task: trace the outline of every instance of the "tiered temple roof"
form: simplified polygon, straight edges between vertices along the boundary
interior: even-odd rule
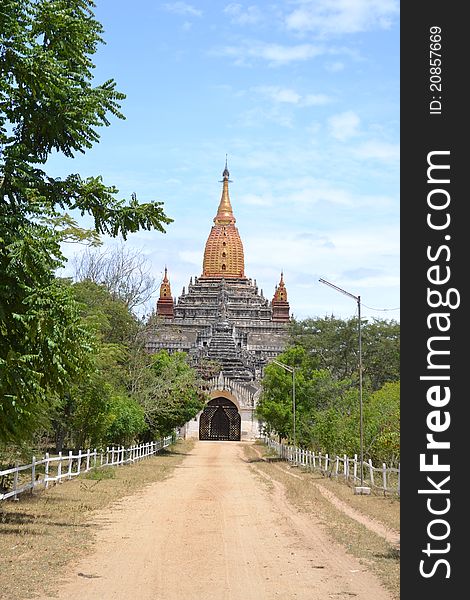
[[[243,245],[237,228],[229,194],[230,175],[226,164],[223,172],[222,193],[216,216],[205,246],[202,276],[190,280],[187,291],[183,287],[183,292],[176,302],[172,301],[166,267],[157,305],[157,317],[154,328],[148,338],[147,349],[152,352],[162,349],[187,351],[195,362],[203,357],[215,360],[221,364],[223,376],[244,385],[250,384],[252,390],[258,386],[264,364],[284,350],[287,338],[287,323],[290,317],[286,289],[282,273],[272,301],[268,301],[258,289],[256,282],[245,276]]]

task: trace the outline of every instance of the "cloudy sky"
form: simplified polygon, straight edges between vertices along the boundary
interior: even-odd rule
[[[283,269],[292,313],[299,319],[333,314],[345,318],[355,315],[356,302],[318,282],[321,277],[361,297],[363,316],[399,320],[399,2],[394,0],[296,0],[244,3],[220,1],[162,2],[147,0],[96,0],[96,18],[103,24],[106,43],[95,56],[97,82],[113,77],[127,97],[122,106],[126,119],[101,130],[101,142],[85,155],[70,159],[52,158],[48,171],[59,177],[75,171],[84,176],[102,174],[106,183],[117,185],[123,199],[135,192],[140,201],[163,200],[166,213],[174,219],[166,234],[151,232],[131,234],[127,243],[143,251],[150,263],[153,275],[160,281],[167,265],[173,294],[178,297],[191,276],[201,275],[204,246],[220,199],[222,174],[226,153],[232,182],[229,193],[244,247],[246,275],[256,281],[270,299]],[[70,245],[65,251],[69,257],[81,249]]]

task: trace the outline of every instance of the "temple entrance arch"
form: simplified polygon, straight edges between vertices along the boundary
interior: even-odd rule
[[[201,414],[199,422],[199,440],[233,441],[240,441],[241,437],[241,417],[237,407],[234,402],[223,396],[219,396],[209,401]]]

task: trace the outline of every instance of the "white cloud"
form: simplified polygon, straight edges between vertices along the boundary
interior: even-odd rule
[[[328,72],[336,73],[341,71],[344,70],[345,66],[343,62],[339,61],[333,61],[335,62],[330,62],[325,65],[326,70],[330,71]]]
[[[386,162],[398,162],[400,155],[400,151],[399,144],[394,144],[375,140],[371,140],[362,144],[356,148],[355,153],[356,156],[361,159],[373,159]]]
[[[301,106],[309,106],[322,105],[327,103],[331,100],[326,94],[307,94],[303,96],[294,90],[289,88],[284,88],[277,86],[257,86],[251,89],[276,103],[283,103]]]
[[[323,94],[308,94],[302,98],[301,103],[302,106],[314,106],[323,105],[329,103],[331,99],[327,95]]]
[[[370,207],[376,209],[380,207],[387,207],[392,205],[393,201],[391,197],[372,194],[368,195],[355,193],[345,188],[333,185],[330,181],[305,177],[292,180],[285,180],[282,186],[275,190],[277,195],[282,198],[283,203],[289,206],[299,206],[303,205],[307,207],[317,204],[328,204],[347,208]]]
[[[214,52],[221,53],[234,58],[236,63],[240,65],[246,64],[251,59],[262,59],[267,61],[274,66],[286,65],[293,62],[300,61],[304,61],[324,54],[327,51],[323,47],[311,44],[301,44],[290,46],[271,43],[253,42],[246,42],[237,46],[227,46]]]
[[[191,16],[198,17],[202,16],[202,11],[196,8],[191,5],[181,1],[176,1],[178,2],[166,3],[162,7],[167,11],[176,14],[186,16]]]
[[[251,264],[254,273],[259,271],[258,265],[284,266],[286,273],[290,273],[291,278],[300,271],[313,273],[320,268],[326,273],[336,273],[340,264],[344,271],[356,269],[358,264],[371,271],[375,270],[378,275],[360,278],[362,282],[366,278],[368,285],[374,279],[380,279],[383,286],[387,280],[388,285],[398,284],[398,274],[389,271],[389,264],[377,259],[380,255],[387,255],[392,263],[396,263],[399,255],[399,227],[387,226],[373,228],[364,226],[353,230],[330,230],[327,235],[312,240],[279,231],[276,236],[269,236],[256,234],[243,236],[245,255]],[[379,261],[382,265],[379,269],[375,266]],[[286,267],[286,260],[289,264],[289,268]]]
[[[268,109],[257,107],[247,110],[239,114],[234,124],[238,127],[257,128],[262,126],[263,122],[268,121],[273,122],[282,127],[291,128],[293,125],[291,116],[284,113],[278,109],[279,108],[275,106]]]
[[[201,268],[202,264],[202,258],[203,256],[201,251],[193,251],[187,250],[189,251],[183,251],[179,252],[178,256],[181,261],[185,263],[188,263],[197,267],[197,268]]]
[[[256,24],[262,20],[262,14],[260,10],[256,5],[252,5],[245,8],[239,3],[230,3],[224,8],[224,12],[231,17],[231,21],[238,24],[243,25],[251,25]]]
[[[359,132],[360,119],[356,113],[351,110],[331,116],[328,121],[331,135],[335,138],[341,141],[344,141],[358,134]]]
[[[388,29],[399,16],[399,2],[394,0],[303,0],[298,7],[286,17],[286,24],[289,29],[301,32],[313,31],[321,36],[351,34],[378,29]]]
[[[247,194],[240,195],[238,199],[241,204],[249,205],[254,206],[272,206],[273,202],[272,197],[267,196],[258,194],[251,193]]]
[[[291,89],[278,87],[279,86],[255,86],[252,90],[273,101],[276,102],[292,104],[298,104],[301,98],[300,94]]]

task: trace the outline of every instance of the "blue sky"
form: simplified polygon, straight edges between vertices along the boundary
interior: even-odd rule
[[[355,315],[356,303],[317,281],[321,277],[361,297],[363,316],[399,320],[399,247],[399,3],[394,0],[311,0],[267,2],[160,2],[144,0],[97,0],[95,14],[103,26],[105,43],[95,56],[97,82],[113,77],[127,97],[121,106],[127,120],[112,119],[111,127],[101,129],[101,142],[83,156],[73,159],[51,158],[49,171],[59,177],[75,171],[84,176],[102,174],[106,183],[116,185],[123,199],[135,192],[140,201],[163,200],[166,213],[174,219],[166,234],[146,231],[130,235],[127,243],[141,250],[150,261],[153,275],[160,281],[166,264],[174,296],[179,296],[191,277],[201,275],[204,246],[218,206],[226,153],[232,182],[229,193],[244,247],[246,276],[256,279],[265,296],[271,299],[282,269],[293,316],[299,319],[333,314],[345,318]],[[69,257],[83,249],[71,244],[64,250]]]

